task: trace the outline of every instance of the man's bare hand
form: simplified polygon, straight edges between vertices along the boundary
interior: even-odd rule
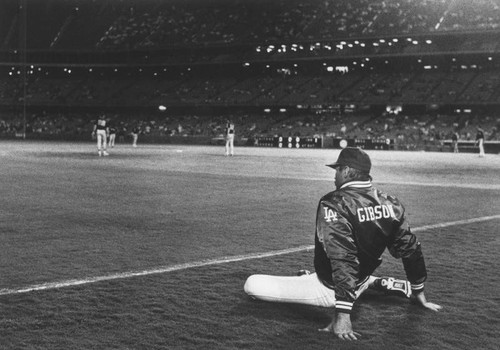
[[[436,312],[442,309],[442,306],[439,305],[431,302],[424,302],[426,303],[421,303],[421,304],[423,307]]]
[[[342,313],[338,313],[333,321],[326,327],[318,330],[321,332],[333,332],[339,339],[344,340],[352,341],[353,340],[358,340],[358,337],[362,336],[358,333],[353,331],[351,322],[349,314]]]
[[[440,305],[430,302],[427,301],[425,295],[423,291],[415,296],[415,300],[422,306],[425,308],[436,312],[442,309],[442,308]]]

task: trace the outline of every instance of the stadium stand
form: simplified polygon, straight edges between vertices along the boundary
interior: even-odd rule
[[[385,1],[353,0],[332,1],[275,0],[235,1],[85,0],[29,2],[24,1],[2,1],[0,12],[0,132],[3,137],[56,135],[86,138],[97,113],[105,112],[112,117],[124,133],[137,123],[156,142],[165,136],[216,138],[221,132],[220,126],[228,116],[238,121],[240,141],[252,145],[251,139],[261,136],[323,136],[397,140],[403,149],[413,149],[429,143],[440,145],[455,128],[464,140],[473,140],[475,126],[482,125],[488,140],[499,140],[497,111],[500,103],[500,46],[499,37],[500,9],[498,1],[482,0],[473,3],[465,0],[413,1],[409,0]],[[168,106],[166,113],[158,111],[159,105]]]

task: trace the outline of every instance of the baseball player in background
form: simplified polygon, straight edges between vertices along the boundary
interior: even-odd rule
[[[454,131],[452,134],[452,138],[453,152],[455,153],[459,153],[458,143],[459,139],[459,135],[457,131]]]
[[[113,122],[110,126],[109,124],[109,146],[110,148],[114,148],[115,144],[117,130]]]
[[[134,148],[137,147],[138,135],[139,137],[140,130],[139,126],[135,126],[132,130],[131,134],[132,136],[132,145]]]
[[[353,331],[350,315],[354,304],[359,296],[368,288],[413,299],[425,308],[436,311],[440,310],[441,306],[427,301],[424,291],[424,284],[427,274],[420,243],[410,229],[405,216],[405,209],[397,198],[380,191],[372,185],[370,173],[371,161],[367,153],[357,148],[348,148],[342,150],[336,162],[327,166],[336,170],[335,179],[336,190],[324,195],[319,202],[316,219],[314,264],[315,272],[289,276],[253,275],[248,278],[244,286],[245,292],[252,298],[266,301],[295,303],[334,308],[335,312],[331,323],[319,331],[332,332],[339,338],[345,340],[357,340],[360,334]],[[376,277],[372,275],[375,270],[382,262],[381,255],[387,247],[393,257],[401,259],[408,280],[400,280],[389,277]]]
[[[107,122],[104,115],[100,115],[97,121],[94,126],[92,134],[92,138],[96,137],[97,141],[98,155],[101,156],[108,156],[109,154],[107,151],[107,137],[109,133],[109,129],[106,124]]]
[[[229,120],[228,119],[226,123],[225,134],[225,155],[228,156],[233,156],[234,154],[234,142],[235,130],[235,126],[233,122]]]
[[[477,127],[476,142],[479,148],[479,157],[483,157],[485,156],[484,145],[484,132],[482,128],[481,127]]]

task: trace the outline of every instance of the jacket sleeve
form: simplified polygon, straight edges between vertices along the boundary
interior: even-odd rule
[[[424,283],[427,277],[426,267],[423,254],[421,249],[421,245],[416,236],[412,232],[405,218],[404,209],[401,205],[401,218],[399,221],[399,225],[396,229],[396,233],[393,240],[388,247],[390,253],[393,257],[402,259],[403,264],[407,277],[411,284],[413,294],[422,292],[424,289]]]
[[[322,200],[318,206],[317,221],[317,235],[329,260],[331,265],[333,285],[331,287],[335,290],[336,304],[335,308],[337,312],[350,313],[356,298],[355,293],[359,268],[359,261],[357,257],[357,249],[352,232],[352,226],[340,210],[330,203]]]

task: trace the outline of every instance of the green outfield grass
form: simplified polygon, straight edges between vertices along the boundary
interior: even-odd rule
[[[430,277],[426,285],[428,299],[444,306],[439,314],[424,310],[401,299],[366,292],[355,306],[353,324],[362,337],[358,343],[345,343],[317,330],[329,323],[331,310],[294,305],[282,305],[251,301],[243,292],[244,281],[252,273],[293,274],[300,269],[312,269],[314,224],[317,200],[333,188],[333,171],[324,165],[336,160],[339,150],[237,148],[235,157],[225,157],[221,147],[143,145],[135,149],[127,145],[118,145],[108,157],[98,157],[94,144],[9,142],[0,142],[0,213],[0,349],[429,349],[498,349],[500,324],[498,263],[500,210],[500,155],[489,155],[484,159],[472,154],[372,151],[374,184],[398,196],[405,204],[410,221],[422,244]],[[378,271],[382,275],[405,277],[401,263],[387,255]],[[281,250],[298,248],[296,252],[278,255]]]

